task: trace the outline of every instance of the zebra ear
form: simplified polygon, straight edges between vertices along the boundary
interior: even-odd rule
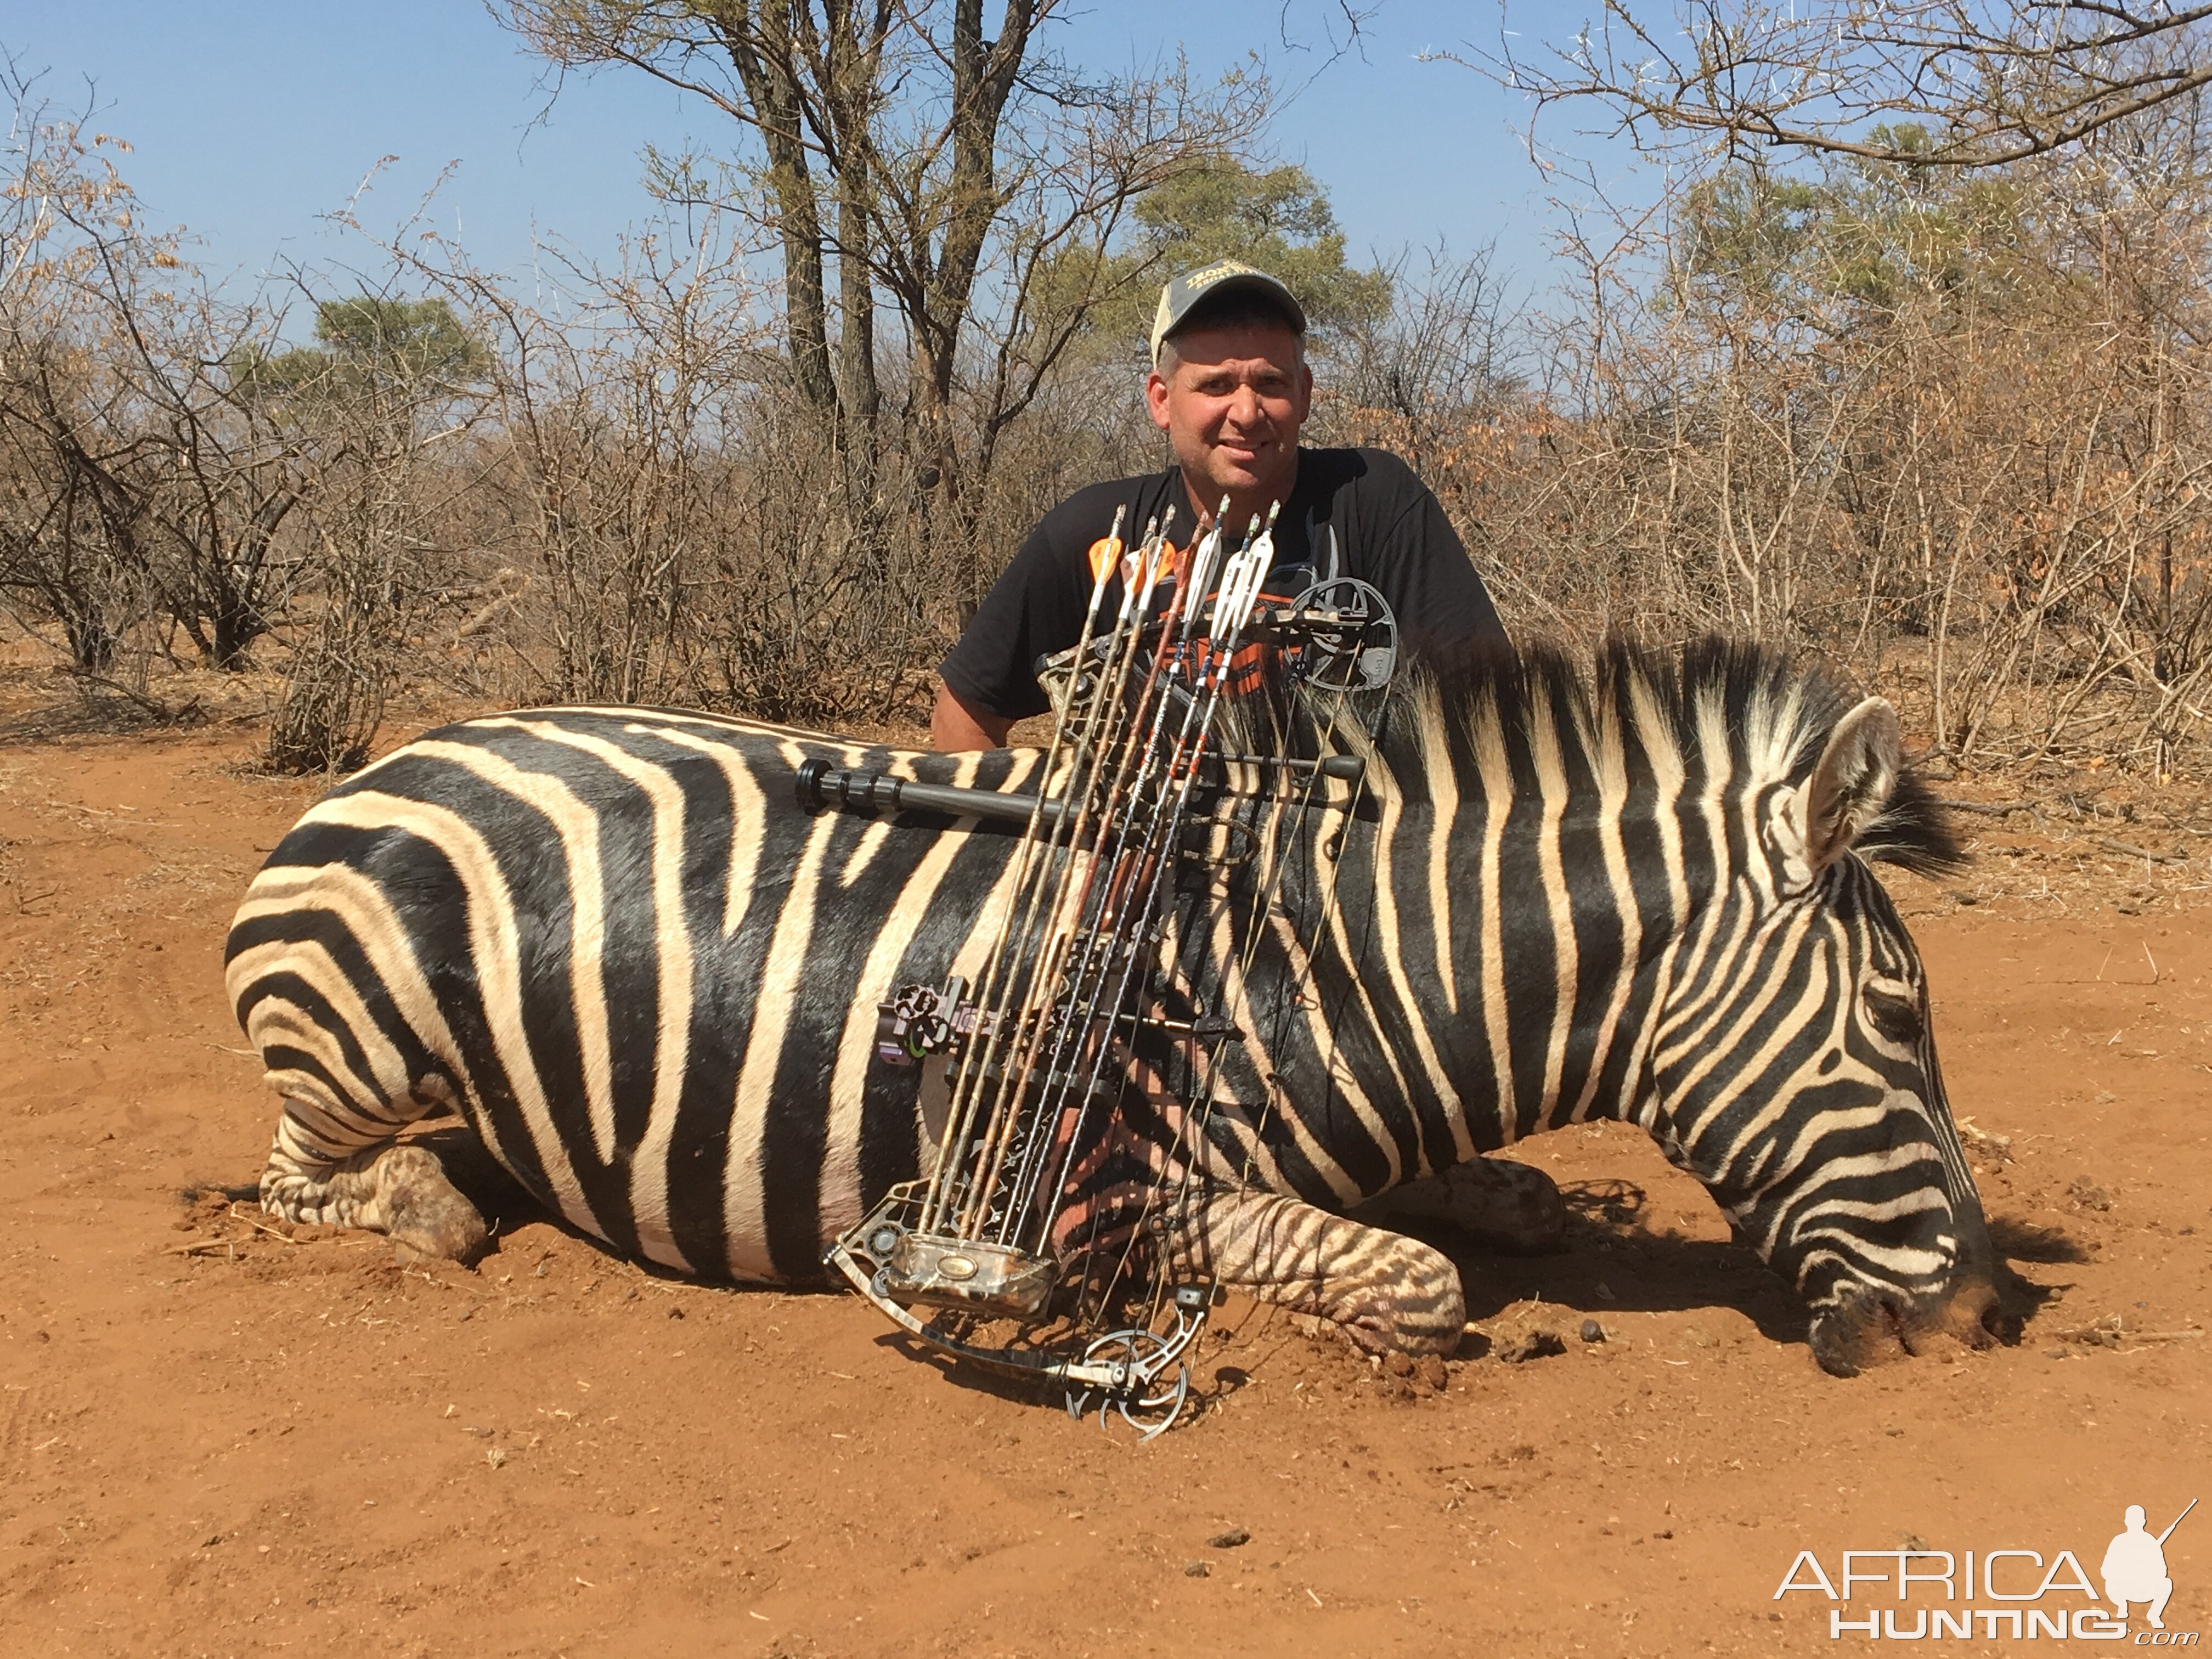
[[[1815,874],[1838,860],[1885,811],[1902,769],[1902,736],[1899,719],[1892,705],[1881,697],[1869,697],[1839,720],[1799,796],[1807,858]]]

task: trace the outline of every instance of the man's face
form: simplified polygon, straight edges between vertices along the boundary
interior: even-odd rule
[[[1169,434],[1177,461],[1189,479],[1206,487],[1199,510],[1210,514],[1225,493],[1247,510],[1257,510],[1263,499],[1285,496],[1295,472],[1298,432],[1310,408],[1313,381],[1293,331],[1285,325],[1259,324],[1222,327],[1196,326],[1175,336],[1167,374],[1152,373],[1146,386],[1149,410],[1155,424]]]

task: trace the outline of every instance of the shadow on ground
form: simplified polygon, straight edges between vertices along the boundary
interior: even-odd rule
[[[1650,1194],[1633,1182],[1605,1179],[1562,1186],[1567,1214],[1561,1247],[1543,1255],[1510,1254],[1478,1244],[1443,1223],[1401,1223],[1401,1230],[1443,1250],[1459,1269],[1470,1322],[1485,1322],[1518,1302],[1541,1301],[1577,1317],[1732,1309],[1771,1341],[1794,1346],[1806,1341],[1807,1310],[1796,1294],[1741,1243],[1689,1237],[1650,1226]],[[616,1259],[605,1244],[542,1206],[495,1162],[471,1129],[448,1120],[408,1136],[436,1154],[457,1188],[477,1206],[497,1240],[522,1224],[542,1222]],[[878,1340],[940,1369],[955,1386],[998,1398],[1039,1403],[1053,1394],[1033,1382],[946,1357],[896,1330]],[[2000,1257],[2027,1264],[2082,1262],[2089,1255],[2063,1228],[1998,1217],[1989,1224]],[[2022,1279],[2021,1324],[2032,1322],[2047,1289]],[[701,1282],[641,1262],[640,1270],[677,1282]],[[231,1194],[252,1200],[250,1186]]]

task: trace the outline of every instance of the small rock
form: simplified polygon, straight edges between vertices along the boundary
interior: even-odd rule
[[[495,1469],[502,1466],[507,1460],[507,1453],[503,1449],[495,1446],[487,1449],[486,1461],[490,1467]]]
[[[1415,1378],[1432,1392],[1442,1394],[1449,1385],[1449,1372],[1444,1362],[1440,1357],[1431,1354],[1423,1356],[1415,1363]]]
[[[1954,902],[1962,907],[1972,907],[1978,903],[1978,896],[1972,891],[1962,890],[1954,890],[1949,895]]]
[[[1218,1549],[1239,1547],[1249,1541],[1250,1534],[1242,1527],[1229,1528],[1213,1534],[1206,1540],[1208,1547]]]
[[[1185,1577],[1195,1578],[1203,1578],[1210,1576],[1210,1564],[1203,1559],[1194,1559],[1186,1563],[1182,1570]]]
[[[1586,1344],[1599,1344],[1606,1340],[1606,1334],[1602,1326],[1596,1319],[1584,1319],[1580,1328],[1580,1340]]]
[[[1412,1357],[1402,1352],[1394,1350],[1383,1358],[1382,1369],[1389,1376],[1401,1378],[1412,1376],[1415,1368]]]

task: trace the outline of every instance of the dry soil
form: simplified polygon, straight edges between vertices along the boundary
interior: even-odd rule
[[[2071,1550],[2092,1571],[2130,1502],[2160,1525],[2212,1484],[2206,1360],[2212,1001],[2205,842],[2131,826],[2122,844],[2191,861],[2153,864],[2094,830],[1980,817],[1975,872],[1944,886],[1894,880],[1929,963],[1952,1099],[1974,1128],[1985,1200],[2023,1273],[2051,1292],[2018,1346],[1977,1354],[1948,1347],[1842,1382],[1814,1365],[1794,1296],[1733,1243],[1707,1198],[1632,1131],[1591,1127],[1524,1146],[1575,1204],[1567,1252],[1521,1260],[1458,1248],[1474,1328],[1440,1389],[1375,1370],[1251,1307],[1224,1308],[1201,1349],[1194,1419],[1141,1448],[1070,1421],[1057,1403],[918,1356],[855,1298],[702,1287],[655,1278],[519,1207],[481,1271],[400,1266],[380,1239],[277,1226],[217,1190],[255,1179],[274,1115],[222,1000],[219,951],[239,892],[314,787],[246,775],[247,740],[234,727],[179,736],[53,736],[0,746],[0,1653],[22,1654],[778,1655],[1790,1654],[1836,1651],[1825,1596],[1774,1593],[1802,1549],[1834,1578],[1843,1550]],[[2212,1625],[2212,1506],[2168,1540],[2176,1631]],[[1532,1328],[1556,1330],[1565,1351],[1511,1364],[1497,1356]],[[2003,1629],[1952,1650],[2014,1652]]]

